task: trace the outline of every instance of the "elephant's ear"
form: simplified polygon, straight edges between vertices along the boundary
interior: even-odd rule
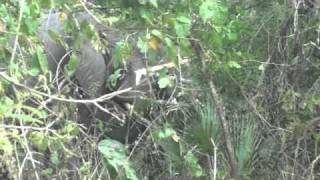
[[[80,63],[79,67],[76,72],[76,77],[79,82],[80,85],[90,97],[95,97],[99,96],[103,94],[105,89],[105,81],[107,74],[107,68],[102,53],[98,52],[93,46],[89,40],[83,42],[80,46],[79,53],[78,57],[80,61]]]
[[[57,72],[57,69],[58,65],[61,61],[66,62],[69,60],[69,56],[68,56],[64,46],[63,47],[64,41],[64,34],[61,21],[60,20],[60,13],[51,13],[44,17],[39,28],[38,33],[38,38],[43,42],[46,54],[47,54],[48,65],[49,71],[51,71],[53,75]]]

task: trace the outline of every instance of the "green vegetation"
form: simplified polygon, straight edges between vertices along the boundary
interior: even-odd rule
[[[320,179],[320,174],[320,4],[319,0],[277,0],[271,1],[255,0],[94,0],[1,0],[0,7],[0,179],[114,179],[150,180],[157,179],[236,179]],[[81,58],[93,63],[92,56],[78,56],[87,51],[82,45],[88,43],[94,52],[104,58],[108,67],[102,98],[84,94],[92,89],[80,87],[76,73],[83,63]],[[47,32],[53,41],[60,44],[69,54],[69,61],[59,64],[60,68],[53,72],[43,40],[37,36],[44,16],[58,12],[63,33],[51,29]],[[136,90],[146,95],[133,99],[118,98],[125,93],[137,94]],[[86,12],[92,21],[78,22],[78,12]],[[145,67],[141,76],[129,74]],[[147,85],[133,88],[147,77]],[[135,68],[136,59],[142,62],[143,67]],[[65,75],[60,80],[59,72]],[[114,97],[114,93],[118,93],[119,97]]]

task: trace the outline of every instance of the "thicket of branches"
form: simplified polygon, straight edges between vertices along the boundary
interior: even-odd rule
[[[2,0],[0,4],[0,179],[200,179],[320,179],[320,79],[320,29],[319,0],[247,0],[243,1],[209,0],[100,0],[93,1],[76,0]],[[106,80],[109,91],[100,97],[93,99],[80,96],[76,86],[71,83],[73,73],[77,68],[77,58],[70,60],[63,70],[69,76],[57,86],[49,72],[45,49],[37,34],[41,18],[52,11],[59,12],[67,35],[73,38],[89,37],[95,47],[107,50],[103,42],[111,36],[98,34],[92,25],[78,26],[71,15],[78,12],[86,12],[99,24],[120,32],[123,36],[114,46],[112,57],[114,70]],[[117,91],[114,87],[121,78],[120,70],[129,64],[127,60],[136,47],[147,61],[145,69],[150,87],[154,87],[150,96],[141,98],[124,105],[114,99],[117,95],[133,91],[132,87]],[[78,104],[92,105],[105,112],[104,116],[92,120],[89,125],[78,122]],[[60,42],[62,38],[51,32],[53,39]]]

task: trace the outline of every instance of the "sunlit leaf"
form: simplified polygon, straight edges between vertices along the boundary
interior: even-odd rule
[[[60,161],[59,155],[57,151],[53,151],[55,152],[52,152],[50,156],[50,160],[53,164],[57,165],[61,162]]]
[[[66,72],[68,76],[72,76],[76,71],[78,68],[80,64],[80,60],[78,58],[75,54],[72,54],[68,63],[65,67]]]
[[[151,31],[151,33],[152,35],[157,37],[161,39],[162,39],[162,35],[163,36],[161,32],[158,30],[155,29]]]
[[[179,37],[184,37],[188,35],[191,27],[191,22],[190,18],[189,18],[185,16],[180,16],[176,18],[177,22],[175,25],[175,29],[176,33],[178,36]]]
[[[229,61],[228,64],[229,67],[239,69],[242,67],[238,62],[234,61]]]
[[[37,46],[36,51],[37,58],[40,68],[43,73],[47,73],[48,71],[48,62],[47,57],[44,52],[43,48],[42,48],[39,46]]]
[[[33,131],[30,136],[30,139],[34,146],[40,150],[41,152],[45,152],[46,149],[47,151],[48,145],[48,137],[42,132]]]
[[[158,142],[162,140],[174,137],[176,138],[178,138],[174,136],[177,136],[176,131],[173,129],[169,127],[164,127],[166,128],[156,130],[156,131],[152,133],[152,137],[154,138],[155,142]]]
[[[201,167],[198,162],[198,158],[190,151],[187,151],[189,152],[185,155],[185,159],[188,165],[190,170],[191,170],[191,173],[193,177],[200,177],[204,175],[203,169]]]
[[[127,154],[126,156],[127,151],[126,147],[121,143],[115,140],[109,139],[105,139],[101,141],[100,141],[98,145],[98,149],[105,159],[107,163],[113,167],[118,173],[121,173],[122,167],[125,171],[127,179],[138,180],[135,170],[131,167],[130,163],[127,158]]]
[[[167,87],[171,85],[172,83],[169,77],[167,76],[163,77],[161,77],[158,82],[159,88],[162,89]]]
[[[158,5],[157,0],[149,0],[149,3],[156,8],[158,8]]]
[[[200,6],[199,10],[199,14],[203,21],[206,22],[211,19],[214,22],[217,24],[221,24],[226,20],[228,8],[219,0],[205,0]]]
[[[167,52],[169,56],[169,60],[177,64],[178,64],[177,59],[177,54],[175,45],[171,39],[166,37],[164,40],[166,47]]]
[[[141,53],[146,53],[148,50],[148,43],[143,40],[139,37],[137,44],[137,46],[139,49]]]
[[[155,50],[159,49],[160,43],[158,39],[159,38],[152,37],[149,41],[148,43],[150,48],[153,48],[151,49]]]
[[[2,155],[12,155],[14,148],[12,144],[11,143],[10,139],[8,137],[6,132],[0,131],[0,151],[3,153],[0,155],[4,156]]]

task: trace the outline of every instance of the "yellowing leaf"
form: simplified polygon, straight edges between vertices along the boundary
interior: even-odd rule
[[[64,13],[60,13],[59,18],[60,22],[63,23],[65,23],[63,22],[67,19],[67,15]]]
[[[154,49],[155,50],[159,49],[159,45],[160,43],[158,39],[159,38],[152,37],[149,41],[148,43],[150,48]]]

